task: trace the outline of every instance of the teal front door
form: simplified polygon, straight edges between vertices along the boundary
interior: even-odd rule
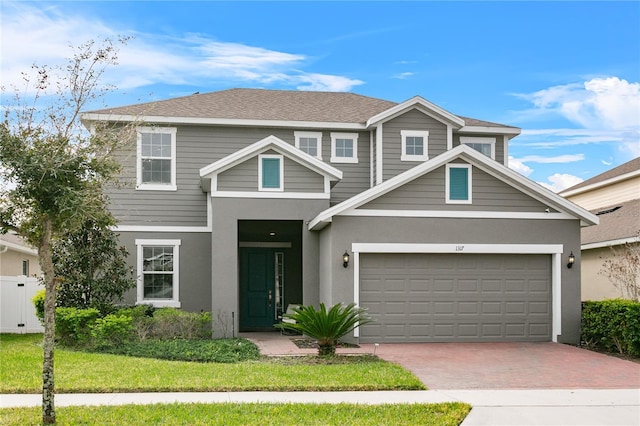
[[[276,322],[275,313],[275,250],[271,248],[240,248],[240,329],[248,331],[252,330],[271,329]]]

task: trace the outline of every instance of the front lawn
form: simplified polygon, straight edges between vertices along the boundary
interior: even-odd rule
[[[227,364],[172,361],[73,351],[57,348],[55,358],[56,393],[194,391],[322,391],[373,390],[418,390],[426,388],[414,375],[395,364],[386,362],[370,356],[352,357],[339,357],[337,362],[308,362],[304,359],[264,359]],[[42,335],[12,335],[2,334],[0,338],[0,356],[3,366],[0,370],[0,393],[40,393],[42,384]]]
[[[58,425],[170,425],[358,425],[415,425],[450,426],[459,425],[470,411],[470,406],[463,403],[363,405],[347,404],[259,404],[254,403],[236,404],[182,404],[136,405],[92,407],[62,407],[56,409]],[[41,408],[0,409],[0,425],[40,425]]]

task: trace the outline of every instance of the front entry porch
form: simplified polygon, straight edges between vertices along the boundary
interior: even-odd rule
[[[279,321],[288,304],[302,302],[302,221],[246,220],[238,220],[238,271],[239,327],[240,331],[273,331],[273,325]]]

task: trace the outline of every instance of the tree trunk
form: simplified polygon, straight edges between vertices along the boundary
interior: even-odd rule
[[[39,247],[39,259],[44,275],[45,286],[44,317],[43,364],[43,371],[42,376],[43,380],[42,397],[42,424],[56,424],[54,401],[54,355],[55,333],[55,315],[56,283],[52,258],[51,246],[52,224],[50,218],[45,218],[43,222],[43,234],[41,237]]]

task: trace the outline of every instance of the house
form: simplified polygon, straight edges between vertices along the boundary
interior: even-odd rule
[[[38,251],[27,244],[18,236],[12,233],[0,234],[0,276],[37,276],[41,275],[41,270],[39,264]]]
[[[289,304],[356,303],[366,308],[376,321],[357,330],[352,337],[362,342],[541,341],[578,342],[580,318],[580,228],[598,223],[596,216],[507,168],[509,140],[521,133],[518,128],[456,115],[418,96],[399,103],[348,93],[233,89],[83,113],[87,127],[96,122],[141,122],[130,150],[120,153],[125,187],[111,190],[111,209],[119,219],[120,241],[128,247],[138,271],[138,286],[133,301],[194,311],[212,311],[215,333],[270,329]],[[572,270],[565,266],[571,251],[577,256]]]
[[[43,329],[35,313],[35,307],[31,300],[35,293],[42,288],[39,284],[39,278],[42,274],[39,263],[38,252],[17,235],[13,233],[0,234],[0,333],[41,333]]]
[[[602,300],[624,296],[605,275],[601,274],[604,262],[612,257],[611,247],[621,250],[626,250],[624,245],[638,240],[640,229],[640,156],[617,167],[591,178],[561,192],[562,196],[597,215],[600,221],[598,225],[582,229],[582,242],[581,246],[582,256],[582,300]]]

